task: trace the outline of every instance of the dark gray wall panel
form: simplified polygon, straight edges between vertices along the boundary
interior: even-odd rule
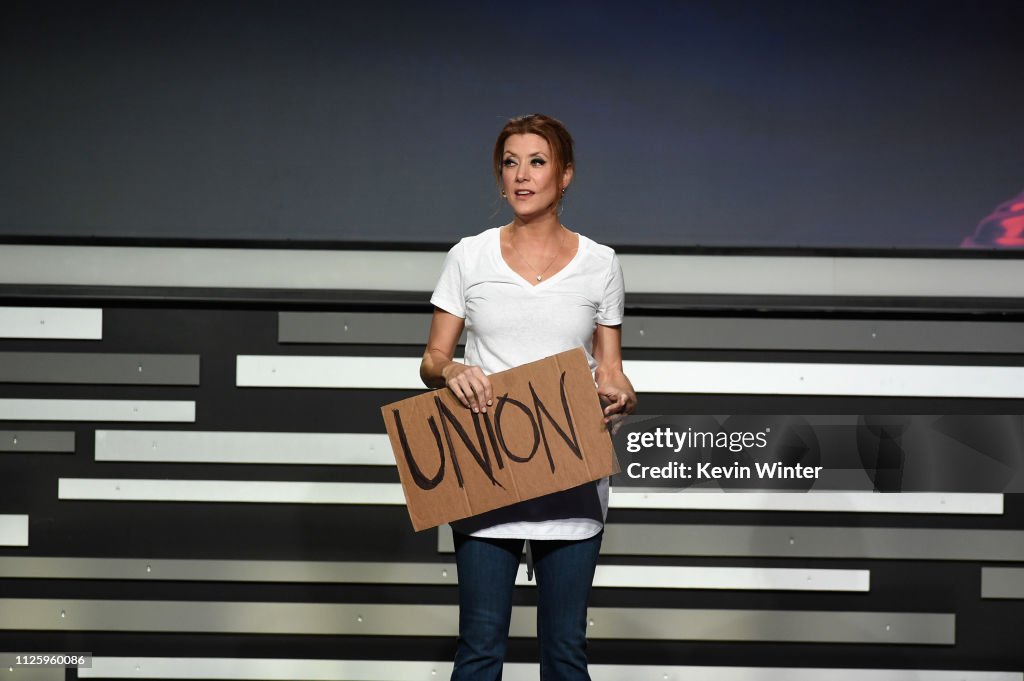
[[[0,352],[0,382],[15,383],[108,384],[157,385],[199,385],[199,357],[194,355],[164,355],[142,354],[135,355],[94,353]]]
[[[760,527],[672,525],[636,525],[612,524],[606,530],[603,551],[613,554],[648,555],[813,557],[873,559],[972,560],[1024,561],[1024,530],[972,530],[851,527]]]
[[[23,665],[15,667],[14,665],[18,656],[24,657],[27,651],[0,653],[0,680],[5,681],[65,681],[65,667],[50,667]],[[51,653],[59,653],[59,651],[44,651]]]
[[[991,353],[1015,353],[1024,347],[1024,323],[1001,322],[802,319],[627,316],[622,324],[622,347],[648,348],[826,351]],[[342,313],[280,312],[279,317],[279,341],[283,343],[370,344],[397,344],[420,345],[425,344],[430,324],[430,315],[413,313]]]
[[[981,574],[981,592],[982,598],[1004,599],[1024,599],[1024,568],[983,567]]]
[[[430,325],[430,316],[426,314],[400,313],[328,313],[280,312],[279,317],[279,327],[278,338],[280,343],[321,343],[404,344],[413,345],[426,343]]]
[[[640,609],[591,608],[588,612],[588,638],[682,640],[736,640],[753,641],[859,643],[885,644],[902,643],[942,645],[955,644],[955,617],[951,614],[927,614],[905,613],[718,610]]]
[[[75,432],[47,431],[22,431],[0,430],[0,452],[40,452],[71,453],[75,452]]]
[[[685,317],[648,317],[632,316],[623,321],[623,347],[702,349],[891,352],[1002,353],[1017,353],[1024,347],[1024,323],[917,321]]]

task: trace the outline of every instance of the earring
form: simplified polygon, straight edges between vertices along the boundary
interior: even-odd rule
[[[501,195],[503,198],[507,198],[506,192],[503,188],[501,191]]]

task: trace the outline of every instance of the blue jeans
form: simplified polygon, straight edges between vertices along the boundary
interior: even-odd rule
[[[482,539],[454,532],[460,602],[458,643],[451,681],[500,681],[506,649],[512,608],[512,596],[524,539]],[[586,653],[586,618],[587,606],[603,532],[593,537],[578,541],[531,541],[538,591],[537,627],[540,650],[540,681],[589,681]]]

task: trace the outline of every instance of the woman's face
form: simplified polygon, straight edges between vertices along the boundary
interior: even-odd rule
[[[571,167],[566,169],[561,177],[557,177],[549,145],[543,137],[531,133],[510,135],[505,142],[502,163],[502,183],[505,196],[517,216],[531,216],[554,210],[563,188],[567,187],[572,175]]]

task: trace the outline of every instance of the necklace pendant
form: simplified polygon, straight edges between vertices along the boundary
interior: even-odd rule
[[[537,275],[536,279],[539,283],[542,279],[542,275]]]

